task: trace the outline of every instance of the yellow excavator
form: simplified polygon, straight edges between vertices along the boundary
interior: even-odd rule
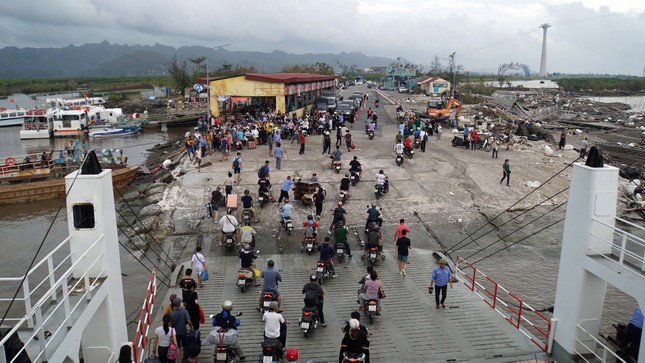
[[[462,104],[458,101],[453,98],[447,101],[440,100],[436,100],[432,99],[428,101],[427,112],[428,117],[432,120],[441,121],[447,120],[450,116],[450,112],[452,107],[456,107],[455,118],[459,116],[461,110]]]

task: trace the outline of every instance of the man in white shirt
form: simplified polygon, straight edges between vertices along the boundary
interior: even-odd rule
[[[264,335],[266,339],[267,338],[280,339],[283,347],[286,345],[286,334],[281,334],[281,324],[290,324],[281,314],[276,312],[278,306],[277,302],[274,301],[270,303],[268,312],[264,313],[262,320],[265,322],[265,331]]]
[[[232,213],[232,209],[228,208],[227,210],[227,214],[220,219],[219,223],[221,230],[221,237],[219,245],[221,246],[223,245],[226,234],[235,233],[235,237],[237,241],[240,241],[240,237],[237,229],[238,223],[237,219],[235,217]]]

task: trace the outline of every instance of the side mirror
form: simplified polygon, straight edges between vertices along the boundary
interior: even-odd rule
[[[234,316],[238,317],[243,315],[243,312],[239,312]]]

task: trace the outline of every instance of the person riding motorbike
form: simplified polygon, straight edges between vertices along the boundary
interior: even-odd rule
[[[360,172],[362,171],[362,167],[361,163],[357,160],[357,156],[354,156],[353,160],[349,162],[350,167],[349,171],[351,172],[349,173],[355,173],[359,175],[360,177]]]
[[[248,222],[240,229],[240,243],[238,243],[238,247],[241,244],[248,244],[252,246],[253,247],[255,247],[255,238],[254,238],[257,234],[257,232],[250,226]]]
[[[333,214],[333,219],[331,224],[329,228],[330,233],[331,232],[334,225],[336,225],[339,221],[346,225],[346,213],[347,213],[343,207],[342,209],[343,203],[339,202],[337,207],[334,209]]]
[[[411,147],[412,146],[412,142],[409,136],[409,135],[405,137],[404,144],[404,150],[409,150]]]
[[[382,224],[382,218],[380,218],[381,213],[380,212],[377,207],[376,203],[372,202],[371,206],[372,207],[367,210],[367,219],[366,228],[367,230],[371,223],[376,222],[380,227]]]
[[[317,314],[320,320],[320,325],[325,328],[327,325],[325,322],[323,310],[323,305],[324,291],[321,286],[317,282],[317,278],[316,274],[310,274],[310,282],[304,285],[301,293],[305,295],[304,302],[306,307],[313,307],[317,308]],[[308,292],[312,289],[311,293]]]
[[[289,200],[285,198],[284,201],[284,205],[283,205],[279,208],[279,212],[280,218],[281,223],[284,223],[285,219],[291,219],[292,215],[293,206],[289,203]]]
[[[375,132],[376,127],[376,123],[370,120],[370,121],[367,126],[367,131],[370,132]]]
[[[318,248],[319,252],[320,250],[319,260],[325,263],[332,275],[332,279],[337,277],[335,271],[332,259],[336,254],[335,250],[330,243],[330,239],[327,235],[324,240],[322,244]]]
[[[279,291],[278,287],[278,283],[282,281],[280,273],[274,268],[275,263],[272,259],[267,262],[267,269],[263,270],[260,275],[263,279],[263,283],[260,295],[259,297],[257,310],[260,311],[262,310],[262,301],[264,292],[269,292],[273,293],[276,297],[277,302],[276,304],[277,312],[281,312],[282,302],[282,296]],[[271,304],[276,303],[272,302]]]
[[[339,354],[339,362],[343,362],[344,357],[344,353],[351,353],[364,354],[365,358],[364,363],[370,363],[369,346],[369,341],[366,334],[361,330],[359,321],[355,319],[350,319],[348,324],[349,326],[349,331],[345,333],[341,343]]]
[[[225,238],[227,234],[235,234],[236,240],[238,241],[240,240],[239,236],[239,232],[237,228],[238,222],[234,215],[232,214],[233,212],[231,208],[227,208],[227,214],[222,217],[219,222],[221,229],[221,236],[219,245],[222,246],[224,242]]]
[[[349,173],[345,173],[345,177],[341,179],[340,184],[340,190],[346,192],[347,196],[350,197],[351,195],[351,193],[349,191],[351,183],[350,175]]]
[[[309,219],[305,222],[303,224],[304,230],[302,243],[304,248],[304,244],[305,244],[307,239],[309,238],[313,239],[314,243],[316,242],[317,236],[317,230],[318,226],[317,222],[313,220],[313,216],[309,215],[308,218],[311,217],[311,219]]]
[[[340,150],[340,146],[338,145],[336,145],[336,150],[333,152],[332,153],[330,157],[332,159],[331,164],[331,166],[333,169],[335,161],[336,162],[341,162],[342,151]]]
[[[250,192],[247,188],[244,192],[244,196],[241,198],[242,204],[242,209],[240,213],[240,220],[244,219],[242,218],[244,211],[250,211],[254,220],[255,223],[258,223],[259,221],[257,217],[257,213],[253,207],[253,197],[250,196]]]
[[[257,276],[256,271],[253,266],[253,260],[257,258],[252,250],[252,246],[247,243],[243,243],[242,248],[239,252],[238,255],[240,259],[240,267],[243,269],[250,269],[253,273],[253,280],[254,286],[260,286],[257,282]]]
[[[347,240],[347,236],[349,232],[347,228],[345,228],[343,224],[341,222],[337,222],[335,230],[334,228],[334,234],[335,242],[337,243],[341,243],[343,244],[349,258],[352,258],[351,249],[349,244]]]
[[[385,175],[383,170],[381,169],[377,175],[376,178],[376,184],[377,186],[381,186],[383,187],[383,191],[384,193],[388,192],[389,188],[389,182],[387,176]]]
[[[404,146],[400,140],[396,143],[396,144],[394,148],[397,155],[403,155],[404,149],[405,151]]]
[[[228,330],[232,329],[236,330],[241,323],[231,312],[233,308],[233,304],[231,300],[225,300],[222,305],[222,311],[215,316],[212,321],[212,326],[218,327],[222,330]],[[240,360],[244,360],[245,358],[243,351],[238,340],[232,345],[236,352],[236,353]]]
[[[377,247],[379,256],[382,256],[382,251],[381,234],[380,229],[377,222],[372,222],[367,235],[367,238],[364,249],[364,256],[367,257],[368,252],[371,247]]]
[[[268,197],[269,201],[273,202],[274,200],[271,190],[271,184],[268,178],[260,178],[258,182],[259,187],[258,191],[258,195],[261,196]]]

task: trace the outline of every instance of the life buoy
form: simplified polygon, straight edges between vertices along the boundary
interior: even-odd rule
[[[16,161],[17,160],[13,157],[8,157],[5,159],[5,163],[7,166],[11,166],[15,165]]]

